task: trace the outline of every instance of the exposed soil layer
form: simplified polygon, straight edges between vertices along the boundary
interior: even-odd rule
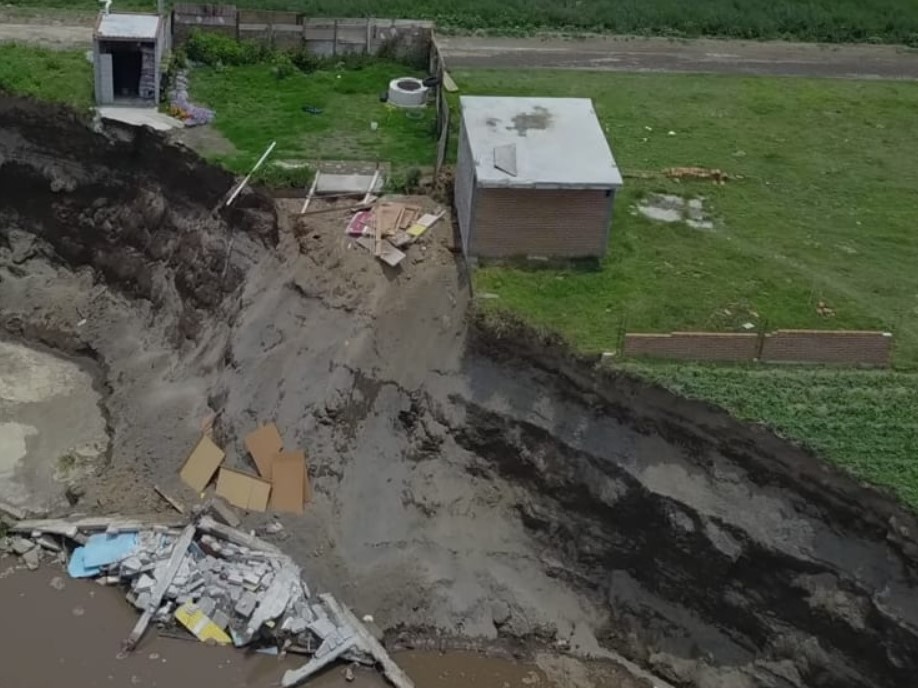
[[[7,99],[0,102],[0,328],[96,358],[106,373],[112,441],[111,465],[86,482],[81,508],[128,511],[162,507],[150,488],[155,482],[191,502],[175,476],[187,450],[210,417],[232,464],[247,465],[239,439],[259,421],[276,420],[287,444],[307,448],[315,497],[305,517],[285,519],[281,545],[303,564],[309,580],[376,618],[396,644],[518,641],[599,656],[624,656],[679,686],[889,688],[910,685],[918,669],[918,524],[909,512],[763,429],[576,358],[557,343],[514,324],[467,321],[468,289],[462,267],[444,245],[442,225],[412,249],[401,271],[390,271],[344,238],[342,216],[332,213],[296,223],[259,193],[246,193],[233,214],[210,214],[232,180],[150,132],[92,131],[66,111]],[[637,672],[617,679],[623,688],[649,685]],[[251,514],[246,525],[261,528],[266,518]]]

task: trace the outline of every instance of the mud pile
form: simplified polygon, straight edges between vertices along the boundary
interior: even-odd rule
[[[64,111],[7,101],[0,106],[0,185],[0,325],[17,334],[93,354],[104,368],[112,439],[111,462],[88,482],[81,505],[107,511],[157,506],[153,482],[181,493],[175,472],[206,420],[215,416],[218,437],[241,466],[238,438],[260,421],[273,420],[287,430],[286,443],[307,446],[315,498],[304,518],[287,520],[282,545],[309,577],[385,627],[392,642],[405,644],[511,641],[599,656],[622,655],[679,686],[901,688],[912,683],[918,667],[918,525],[908,512],[773,435],[626,377],[603,373],[522,327],[467,322],[468,289],[462,267],[435,233],[394,273],[345,240],[337,222],[316,217],[296,227],[255,193],[231,216],[210,214],[231,180],[149,133],[92,133]],[[640,677],[622,680],[622,686],[648,685]]]

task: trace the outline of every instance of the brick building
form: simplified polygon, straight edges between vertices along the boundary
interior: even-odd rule
[[[461,128],[455,184],[455,202],[462,239],[463,252],[468,256],[496,257],[527,256],[579,257],[602,256],[606,252],[615,196],[623,180],[589,98],[530,98],[461,96]]]

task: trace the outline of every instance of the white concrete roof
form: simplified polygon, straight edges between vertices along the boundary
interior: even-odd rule
[[[581,98],[491,97],[461,96],[460,103],[463,121],[475,163],[479,187],[617,188],[622,185],[622,178],[590,99]],[[508,174],[508,157],[515,151],[516,175]],[[499,149],[497,154],[501,169],[495,166],[495,148]]]
[[[154,14],[114,13],[100,15],[96,30],[96,37],[103,39],[120,39],[153,40],[157,38],[160,19],[159,15]]]

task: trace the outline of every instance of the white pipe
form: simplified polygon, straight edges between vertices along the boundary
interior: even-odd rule
[[[276,141],[272,141],[272,142],[267,149],[256,163],[252,169],[233,192],[224,206],[228,207],[231,205],[247,184],[252,175],[258,170],[276,146]]]

